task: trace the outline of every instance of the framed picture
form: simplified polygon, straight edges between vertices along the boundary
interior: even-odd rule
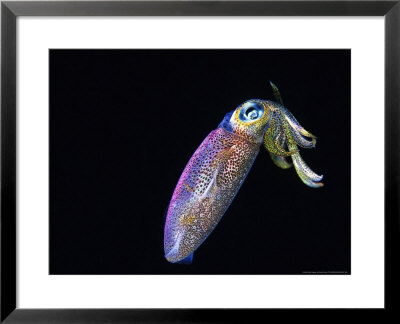
[[[183,49],[65,50],[51,49],[50,54],[50,245],[50,275],[111,274],[147,275],[154,274],[230,274],[245,275],[330,273],[350,275],[350,50],[310,50]],[[320,189],[321,181],[303,183],[294,170],[302,174],[300,165],[278,171],[268,153],[279,149],[265,144],[250,169],[243,167],[248,174],[225,216],[195,253],[191,266],[183,266],[174,260],[183,252],[173,237],[175,230],[203,239],[209,232],[209,224],[194,216],[202,212],[190,212],[174,226],[174,209],[165,212],[176,185],[176,205],[187,204],[194,189],[206,216],[210,213],[201,196],[207,197],[214,202],[225,187],[220,179],[216,185],[209,174],[222,177],[225,160],[220,160],[221,153],[229,161],[231,147],[216,154],[210,165],[198,160],[203,167],[193,178],[203,180],[199,183],[185,179],[182,190],[177,184],[181,172],[197,173],[195,168],[183,172],[186,163],[207,134],[217,127],[227,112],[224,104],[231,95],[234,109],[242,99],[263,98],[267,94],[273,98],[273,89],[265,79],[268,74],[282,87],[287,77],[294,86],[286,95],[297,92],[299,102],[307,102],[307,116],[296,115],[303,123],[322,125],[314,131],[321,138],[326,138],[325,153],[319,144],[313,155],[341,156],[331,162],[313,159],[314,168],[325,167],[325,174],[337,174],[338,182]],[[312,87],[318,105],[305,100],[305,93]],[[320,210],[330,203],[330,197],[334,197],[338,202],[320,217]],[[210,151],[203,159],[211,159],[213,144],[205,144]],[[165,261],[162,239],[165,224],[165,256],[173,263]],[[305,147],[298,156],[304,161],[308,153]],[[335,133],[338,123],[343,129],[335,136],[328,136]],[[87,258],[96,251],[101,251],[98,257]],[[254,101],[247,101],[248,109],[253,109]],[[83,195],[86,202],[74,204]],[[250,150],[242,162],[253,156]],[[289,196],[292,205],[284,208]],[[254,144],[255,155],[261,145]],[[276,244],[280,246],[276,249],[265,249]],[[325,98],[323,110],[319,98]],[[197,201],[187,209],[196,209]],[[334,259],[328,250],[336,250]],[[195,231],[203,226],[206,233]],[[230,138],[227,132],[221,142]],[[284,104],[291,107],[289,97]],[[257,203],[265,195],[265,203]],[[307,214],[315,216],[307,222]],[[325,80],[318,85],[314,79]],[[67,137],[72,125],[75,130]],[[233,180],[238,168],[229,178]],[[266,230],[258,233],[259,226]],[[233,218],[226,224],[226,217]]]
[[[393,265],[399,245],[398,192],[398,39],[399,4],[395,1],[279,1],[217,1],[35,2],[2,1],[1,86],[1,188],[1,321],[10,322],[243,322],[267,315],[271,309],[395,309],[392,294],[398,283]]]

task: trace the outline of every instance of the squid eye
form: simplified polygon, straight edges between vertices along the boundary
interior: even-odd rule
[[[247,118],[251,120],[256,120],[254,119],[258,118],[258,113],[256,109],[257,108],[252,107],[250,108],[249,108],[244,112],[246,113],[244,113]]]
[[[264,113],[264,109],[262,104],[257,102],[248,102],[244,104],[243,104],[242,108],[239,114],[239,117],[241,121],[247,122],[254,121],[262,117],[263,113]]]

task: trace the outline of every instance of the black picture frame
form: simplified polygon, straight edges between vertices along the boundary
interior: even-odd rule
[[[17,188],[16,175],[16,45],[17,38],[16,21],[18,16],[384,16],[385,22],[385,308],[372,313],[368,310],[361,311],[351,310],[362,316],[377,319],[397,310],[396,295],[399,287],[398,274],[400,269],[397,263],[400,243],[399,236],[400,229],[399,212],[399,147],[400,59],[400,1],[285,1],[264,0],[254,1],[165,1],[1,1],[1,12],[1,260],[0,321],[6,323],[86,323],[90,322],[115,323],[156,323],[237,322],[248,323],[268,320],[269,315],[278,312],[281,317],[282,310],[256,309],[141,309],[16,309],[16,192]],[[312,311],[320,314],[321,310],[296,310],[299,316],[309,316]]]

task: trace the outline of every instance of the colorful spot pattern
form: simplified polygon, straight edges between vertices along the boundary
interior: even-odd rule
[[[277,102],[255,99],[249,100],[240,105],[233,111],[228,113],[218,127],[208,135],[190,159],[183,172],[174,191],[167,213],[164,234],[164,246],[165,258],[172,263],[179,262],[191,256],[210,234],[218,223],[231,203],[248,173],[256,157],[263,142],[269,152],[274,163],[278,166],[285,169],[293,166],[284,157],[291,157],[297,173],[304,183],[311,187],[320,187],[322,177],[314,173],[303,161],[298,151],[298,147],[314,147],[316,139],[314,135],[306,131],[283,105],[278,88],[271,82]]]
[[[185,168],[178,182],[168,209],[164,235],[164,246],[166,259],[171,262],[177,262],[188,256],[201,245],[215,227],[231,203],[259,151],[259,145],[248,141],[241,137],[222,128],[218,128],[211,132],[196,151]]]

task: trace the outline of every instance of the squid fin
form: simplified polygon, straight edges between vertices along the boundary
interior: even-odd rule
[[[181,264],[185,264],[189,265],[192,264],[193,259],[193,255],[194,253],[193,251],[190,255],[183,259],[177,262],[177,263]]]

